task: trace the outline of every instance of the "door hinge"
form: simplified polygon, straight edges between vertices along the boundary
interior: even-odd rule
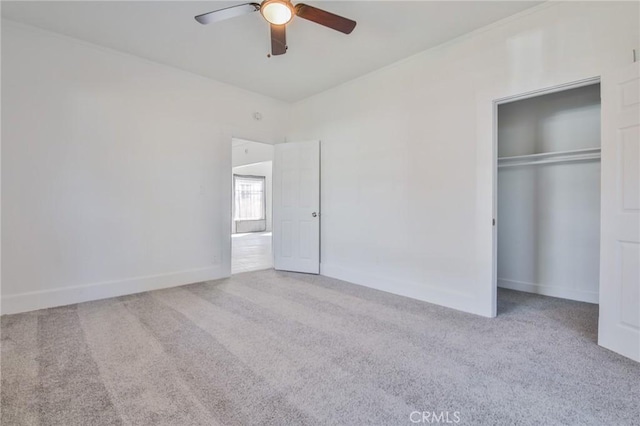
[[[496,224],[496,220],[494,217],[492,220],[492,226],[495,226]]]

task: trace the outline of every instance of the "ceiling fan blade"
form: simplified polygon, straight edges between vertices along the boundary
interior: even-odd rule
[[[346,34],[350,34],[356,26],[356,22],[352,20],[334,14],[311,6],[300,3],[295,6],[296,15],[300,17],[341,32]]]
[[[270,24],[271,34],[271,45],[272,55],[281,55],[286,53],[286,25],[278,25]]]
[[[195,20],[202,24],[207,24],[224,20],[254,12],[260,10],[260,5],[257,3],[247,3],[244,4],[233,6],[195,16]]]

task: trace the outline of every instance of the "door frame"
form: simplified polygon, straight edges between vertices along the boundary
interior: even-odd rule
[[[491,263],[491,317],[497,316],[497,265],[498,261],[497,254],[498,243],[497,239],[498,207],[498,106],[522,100],[578,88],[598,84],[602,81],[600,76],[588,78],[560,84],[520,93],[498,97],[494,97],[492,101],[491,144],[492,157],[491,164],[492,222]]]
[[[228,262],[225,262],[228,269],[228,276],[234,275],[232,267],[233,265],[233,240],[234,228],[233,224],[234,220],[235,182],[233,170],[235,166],[233,164],[233,154],[234,140],[239,140],[266,145],[273,147],[275,144],[250,139],[231,135],[229,141],[230,153],[229,157],[230,173],[230,185],[228,185],[229,191],[230,191],[228,197],[230,203],[228,212],[229,214],[229,219],[227,223],[229,235],[228,244],[228,254],[229,252]],[[273,248],[273,232],[271,238],[271,245]],[[273,252],[271,260],[273,270]],[[267,210],[267,203],[265,203],[265,213]],[[273,217],[273,207],[272,205],[271,217]],[[272,161],[272,177],[273,175],[273,158]],[[260,162],[245,164],[247,165],[260,163]]]
[[[232,135],[229,142],[230,152],[229,160],[231,181],[229,188],[229,196],[230,204],[229,209],[228,234],[228,251],[229,255],[227,264],[229,276],[233,275],[232,271],[233,253],[233,237],[234,197],[235,193],[234,189],[233,168],[233,141],[238,140],[269,145],[273,147],[279,143],[286,144],[287,141],[276,143],[272,143],[257,141],[237,136]],[[318,214],[319,226],[319,275],[323,275],[322,264],[322,220],[323,216],[322,205],[322,186],[323,172],[322,149],[323,144],[321,139],[311,139],[318,142],[319,146],[319,210]],[[272,204],[271,217],[273,218],[276,206]],[[274,172],[275,158],[272,161],[272,180]],[[273,223],[272,225],[271,245],[273,251]],[[274,258],[274,254],[272,251],[272,269],[275,262]],[[271,197],[273,201],[273,192]],[[308,140],[304,140],[300,142],[303,142]]]

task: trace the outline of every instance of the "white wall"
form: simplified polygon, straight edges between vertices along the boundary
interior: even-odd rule
[[[234,138],[232,148],[232,159],[234,167],[268,161],[273,161],[274,157],[274,149],[273,145],[262,143],[243,140]]]
[[[581,161],[541,165],[500,168],[498,174],[498,285],[506,288],[596,303],[598,303],[600,239],[600,161]],[[498,156],[503,157],[600,147],[600,85],[593,85],[505,104],[498,107]]]
[[[290,140],[322,139],[322,272],[327,275],[463,310],[488,316],[495,315],[495,292],[493,282],[493,155],[493,99],[600,75],[607,70],[631,63],[631,49],[638,48],[638,3],[581,3],[565,2],[547,4],[298,103],[292,109]]]
[[[233,167],[233,174],[260,176],[265,176],[266,213],[266,231],[271,231],[272,229],[272,161],[263,161],[265,162],[256,163],[243,166]]]
[[[89,300],[230,275],[231,135],[273,143],[284,140],[287,109],[286,104],[127,55],[2,20],[2,312],[8,313]],[[257,110],[264,118],[257,122],[252,116]]]

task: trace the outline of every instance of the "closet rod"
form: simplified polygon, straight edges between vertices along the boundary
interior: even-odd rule
[[[598,147],[594,148],[588,148],[572,150],[564,151],[556,151],[522,155],[514,156],[502,157],[498,157],[498,161],[512,161],[529,159],[544,158],[552,157],[556,156],[571,156],[575,155],[579,156],[587,154],[593,154],[601,152],[601,148]]]
[[[600,154],[589,154],[591,155],[576,156],[569,158],[553,158],[544,160],[523,162],[502,164],[498,164],[498,168],[525,166],[547,164],[555,163],[578,162],[600,160]]]

